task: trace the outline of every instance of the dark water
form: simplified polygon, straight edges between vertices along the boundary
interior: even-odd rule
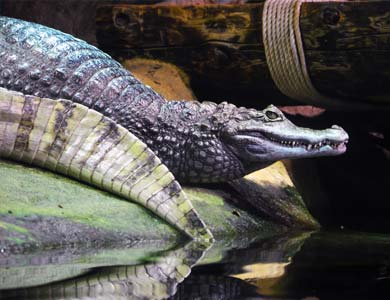
[[[328,232],[314,233],[305,232],[265,238],[258,238],[252,241],[220,241],[209,247],[194,243],[173,246],[162,242],[154,241],[138,243],[129,248],[83,249],[77,247],[26,254],[0,254],[0,299],[303,299],[307,300],[324,299],[390,299],[390,236],[347,232],[332,233]]]

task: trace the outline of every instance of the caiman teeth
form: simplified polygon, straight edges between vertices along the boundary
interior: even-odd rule
[[[310,143],[303,141],[302,141],[280,140],[272,137],[268,137],[270,140],[281,145],[289,147],[302,147],[308,149],[306,150],[319,149],[324,146],[330,146],[334,149],[336,149],[340,146],[348,143],[348,140],[343,141],[339,142],[337,141],[333,141],[326,139],[317,143]]]

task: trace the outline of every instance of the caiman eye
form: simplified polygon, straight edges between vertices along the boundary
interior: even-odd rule
[[[265,113],[268,119],[273,120],[280,118],[278,117],[280,116],[276,113],[272,111],[268,110]]]

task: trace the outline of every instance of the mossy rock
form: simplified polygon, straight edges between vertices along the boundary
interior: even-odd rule
[[[294,184],[290,176],[284,163],[279,161],[266,168],[252,173],[243,178],[234,180],[231,184],[248,202],[252,204],[253,208],[270,219],[278,223],[283,224],[291,228],[315,230],[320,227],[319,223],[315,220],[308,210],[300,194]]]
[[[139,205],[57,174],[43,170],[7,161],[0,161],[0,188],[2,192],[0,196],[0,245],[1,251],[9,251],[18,252],[39,247],[54,247],[65,244],[73,244],[78,243],[100,245],[110,243],[128,244],[135,241],[154,240],[162,240],[175,242],[184,237],[168,224]],[[250,236],[273,233],[284,231],[284,227],[265,220],[234,206],[228,202],[224,193],[198,188],[184,188],[187,194],[202,218],[209,225],[216,238],[232,238],[244,234]]]

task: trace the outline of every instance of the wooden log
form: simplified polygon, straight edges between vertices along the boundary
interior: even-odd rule
[[[37,22],[68,32],[95,44],[118,59],[125,60],[136,56],[163,60],[175,64],[190,76],[192,85],[199,99],[214,100],[223,99],[245,105],[262,105],[260,99],[266,103],[289,104],[293,103],[278,91],[271,78],[265,58],[262,40],[262,20],[263,0],[121,0],[111,1],[101,0],[67,1],[51,0],[31,1],[2,0],[2,14]],[[386,0],[367,0],[332,3],[303,3],[300,24],[309,72],[315,87],[321,92],[326,95],[343,99],[348,103],[364,102],[379,106],[383,104],[388,105],[390,96],[390,1]]]
[[[208,92],[198,95],[199,99],[213,100],[224,99],[225,90],[236,92],[238,96],[242,101],[242,91],[246,91],[247,97],[255,91],[257,97],[259,83],[264,87],[260,90],[265,94],[271,94],[277,92],[274,86],[266,65],[264,53],[260,47],[261,39],[259,32],[261,28],[261,5],[253,4],[240,6],[236,5],[182,6],[163,6],[125,5],[99,5],[97,12],[97,38],[100,46],[120,60],[135,56],[161,59],[175,64],[185,71],[190,77],[195,91],[204,90]]]
[[[237,97],[265,98],[267,102],[285,98],[279,93],[270,76],[265,58],[262,36],[262,20],[263,1],[237,1],[224,1],[223,5],[210,4],[210,1],[184,1],[179,5],[174,5],[176,1],[160,1],[159,5],[139,5],[122,3],[110,4],[99,4],[97,10],[97,38],[99,46],[119,59],[137,56],[162,59],[177,65],[189,74],[195,84],[216,88],[224,94],[228,91],[234,91]],[[381,105],[389,103],[390,89],[390,58],[390,1],[353,1],[336,3],[303,3],[300,25],[306,52],[306,58],[310,74],[315,87],[325,95],[344,99],[352,104],[356,102],[363,102]],[[200,2],[206,5],[184,5],[188,2]],[[210,89],[206,88],[208,97],[212,96]]]

